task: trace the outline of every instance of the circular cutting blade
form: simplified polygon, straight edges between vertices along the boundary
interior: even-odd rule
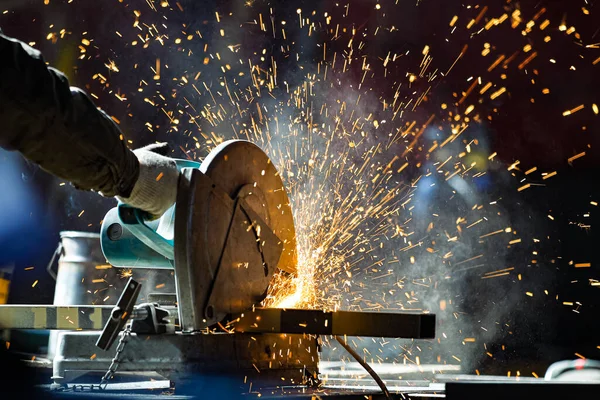
[[[223,143],[213,149],[201,164],[200,170],[233,199],[239,195],[245,197],[249,206],[260,215],[283,244],[283,251],[277,267],[292,274],[296,271],[297,263],[296,242],[293,216],[288,196],[279,173],[269,158],[260,147],[250,142],[243,140],[231,140]],[[253,194],[251,188],[257,188]]]

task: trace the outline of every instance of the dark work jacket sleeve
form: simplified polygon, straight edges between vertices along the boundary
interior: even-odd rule
[[[96,107],[87,95],[79,89],[70,87],[67,78],[57,70],[47,67],[40,52],[19,41],[0,34],[0,147],[17,151],[49,172],[72,183],[80,189],[98,191],[107,196],[129,197],[139,173],[139,164],[133,152],[127,148],[120,130],[110,117]]]

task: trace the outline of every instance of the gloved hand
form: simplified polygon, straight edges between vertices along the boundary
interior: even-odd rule
[[[165,156],[169,149],[167,143],[159,143],[150,145],[133,151],[139,162],[139,176],[129,197],[125,198],[117,196],[119,200],[127,204],[145,211],[151,214],[154,218],[158,218],[169,208],[175,203],[179,176],[179,171],[174,160]]]

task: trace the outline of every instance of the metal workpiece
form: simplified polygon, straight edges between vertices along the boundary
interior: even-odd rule
[[[64,330],[101,330],[106,322],[110,317],[113,306],[63,306],[41,305],[0,305],[0,329],[36,329],[53,330],[57,329]]]
[[[268,308],[264,309],[258,308],[230,317],[231,324],[237,332],[269,332],[304,333],[324,335],[340,335],[426,339],[431,339],[435,337],[435,314],[399,314],[379,312],[360,312],[340,311],[328,312],[320,310],[282,309]]]
[[[100,331],[111,318],[114,306],[63,306],[41,305],[0,305],[0,329],[29,329],[79,331]],[[133,310],[130,317],[135,320],[142,320],[148,318],[148,311],[145,304],[139,304]],[[174,324],[178,315],[176,307],[160,307],[168,312],[168,317]]]
[[[224,375],[253,378],[260,376],[261,382],[265,382],[265,378],[270,376],[280,384],[284,381],[299,383],[309,374],[315,376],[318,371],[318,345],[316,337],[308,335],[263,334],[195,334],[139,335],[132,333],[121,355],[118,371],[157,372],[167,378],[205,372],[212,374],[217,372]],[[58,352],[53,364],[53,379],[58,384],[65,384],[84,373],[90,371],[102,371],[108,368],[113,358],[118,341],[105,351],[93,346],[99,337],[99,332],[61,332],[58,339]]]
[[[319,310],[282,309],[266,308],[256,308],[238,314],[228,315],[222,325],[234,332],[247,333],[274,333],[388,337],[422,339],[432,339],[435,335],[435,314],[400,314],[377,312],[354,312],[344,311],[326,312]],[[74,306],[70,307],[19,305],[0,305],[0,328],[29,329],[96,330],[101,330],[111,319],[112,306]],[[148,318],[149,312],[145,304],[135,306],[130,317],[135,320],[142,320]],[[178,308],[173,306],[160,306],[160,310],[168,311],[168,316],[161,314],[164,318],[168,318],[172,324],[177,324]]]

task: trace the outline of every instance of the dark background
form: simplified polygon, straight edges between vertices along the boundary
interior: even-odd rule
[[[388,98],[394,94],[390,82],[402,78],[427,44],[438,65],[450,66],[466,43],[470,49],[447,77],[436,80],[435,94],[423,106],[425,110],[439,109],[441,101],[465,90],[465,79],[485,71],[495,56],[479,57],[485,43],[491,43],[495,51],[511,53],[534,40],[539,44],[544,35],[551,34],[552,42],[534,47],[539,56],[523,71],[511,72],[502,83],[509,93],[483,106],[494,118],[485,122],[490,151],[498,153],[497,159],[507,166],[520,159],[515,178],[490,171],[491,183],[484,190],[490,195],[503,193],[510,178],[513,193],[523,172],[536,165],[539,171],[557,171],[556,177],[538,182],[545,185],[526,190],[508,206],[513,224],[526,226],[536,220],[536,231],[547,237],[539,247],[538,263],[530,264],[531,254],[512,254],[515,263],[523,262],[526,269],[535,270],[529,281],[534,297],[523,296],[511,303],[510,318],[515,329],[507,328],[487,347],[495,357],[482,357],[464,372],[502,373],[513,368],[541,372],[551,362],[581,354],[590,358],[599,358],[598,287],[590,286],[590,279],[600,279],[594,229],[598,211],[590,202],[600,200],[598,183],[600,118],[591,111],[591,103],[600,104],[600,64],[592,65],[600,50],[584,46],[600,42],[600,5],[592,1],[524,1],[520,3],[525,22],[545,6],[552,25],[542,33],[535,27],[529,37],[508,26],[479,34],[464,29],[465,22],[475,14],[466,2],[425,0],[417,2],[400,0],[397,5],[382,3],[383,12],[376,9],[374,1],[350,1],[344,24],[369,33],[364,53],[373,63],[390,52],[410,54],[390,68],[386,79],[380,72],[368,82],[373,91]],[[122,70],[109,81],[114,86],[102,88],[92,77],[95,73],[111,74],[103,65],[110,59],[123,66],[138,63],[146,68],[158,58],[172,60],[169,70],[162,69],[168,78],[171,71],[201,71],[206,82],[219,80],[220,69],[216,63],[201,65],[202,58],[176,57],[181,51],[174,46],[154,49],[155,58],[128,47],[114,32],[131,32],[133,9],[149,13],[146,2],[78,1],[72,4],[53,0],[46,6],[42,1],[0,0],[0,23],[5,34],[36,44],[50,64],[66,72],[72,84],[100,95],[97,104],[119,120],[133,148],[163,139],[174,145],[176,157],[184,157],[182,149],[195,149],[192,134],[184,129],[174,132],[163,112],[148,113],[141,94],[137,96],[128,81],[138,81],[135,70]],[[44,272],[62,230],[98,231],[102,217],[115,201],[73,189],[22,159],[13,159],[18,167],[12,171],[42,203],[36,210],[22,210],[30,219],[8,235],[0,236],[0,265],[13,263],[15,270],[9,300],[13,303],[52,303],[54,282]],[[282,2],[218,2],[179,0],[183,13],[169,13],[168,26],[184,26],[186,32],[202,31],[202,44],[221,46],[214,10],[225,16],[231,12],[239,17],[227,28],[229,43],[242,42],[241,59],[259,57],[263,48],[274,54],[285,41],[265,34],[246,35],[235,29],[254,20],[260,11],[266,17],[272,7],[280,20],[296,21],[296,9],[329,11],[335,20],[346,12],[333,2],[292,1]],[[290,21],[286,27],[289,40],[305,59],[320,58],[318,44],[328,36],[318,32],[309,38]],[[291,86],[299,77],[299,67],[294,55],[278,58],[279,82],[286,80]],[[488,305],[488,287],[475,278],[474,282],[464,295]],[[84,63],[76,61],[82,31],[95,42],[88,50],[90,58]],[[491,1],[486,17],[514,11],[515,2]],[[576,27],[581,39],[558,32],[557,20]],[[331,50],[344,51],[348,37],[327,43]],[[57,32],[64,27],[69,33],[54,43],[46,38],[49,32]],[[462,27],[450,36],[448,22],[457,14]],[[106,91],[123,89],[129,100],[121,103]],[[359,62],[355,62],[350,73],[356,85],[362,76]],[[563,112],[585,103],[584,110],[564,118]],[[591,262],[591,268],[575,269],[569,262]],[[567,158],[586,150],[586,156],[568,164]],[[580,307],[565,307],[561,301],[580,301]],[[371,35],[376,28],[393,26],[395,31],[381,29],[377,36]],[[155,127],[151,134],[143,127],[146,121]],[[7,162],[9,155],[0,152],[0,162]],[[543,87],[551,87],[550,95],[540,94]],[[206,153],[203,146],[194,156],[201,157]],[[486,77],[507,72],[499,68]],[[549,290],[553,296],[544,298],[542,290]],[[162,10],[157,2],[157,24]],[[194,50],[199,53],[200,44],[194,42]],[[174,2],[165,9],[177,9]]]

